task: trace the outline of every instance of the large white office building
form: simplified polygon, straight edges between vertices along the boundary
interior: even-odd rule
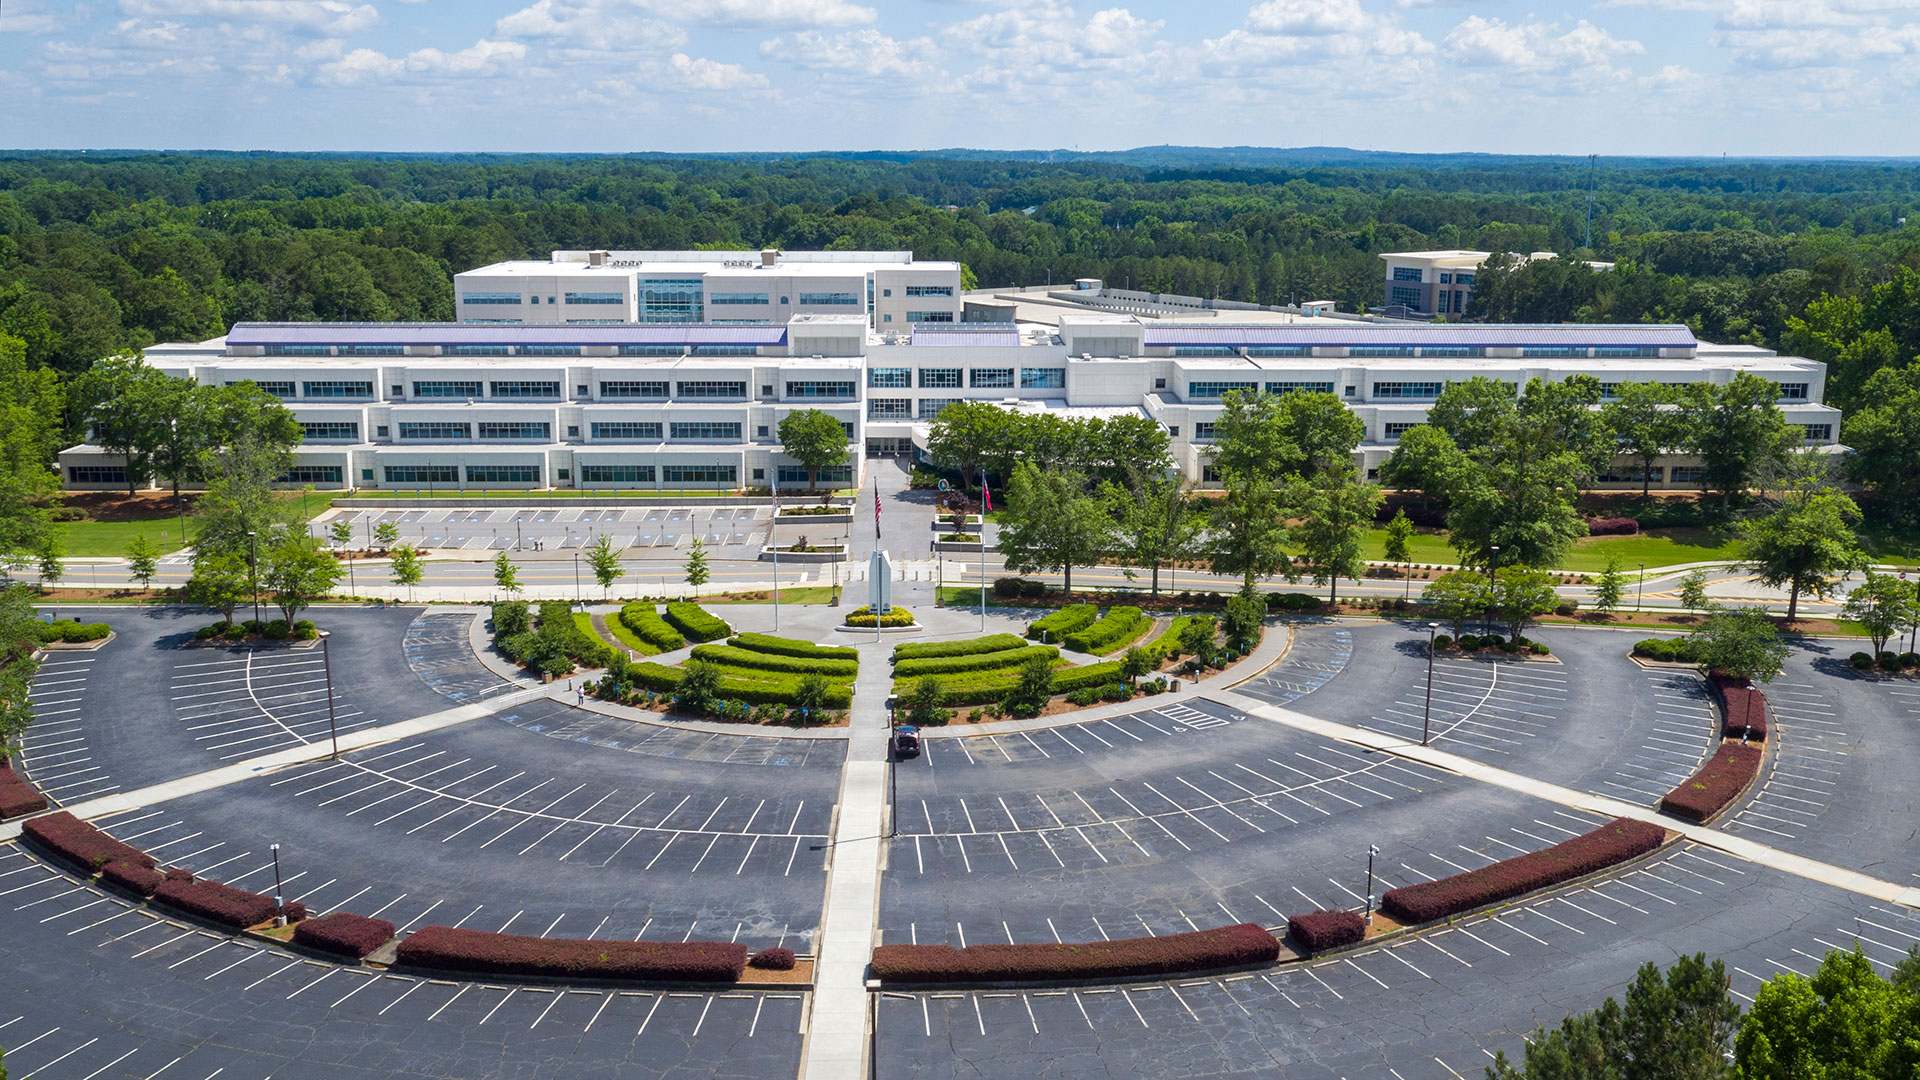
[[[792,410],[817,408],[841,420],[853,452],[848,466],[821,478],[837,487],[860,484],[866,458],[924,453],[930,424],[943,408],[968,399],[1065,416],[1144,415],[1166,426],[1179,469],[1202,487],[1214,484],[1205,455],[1226,394],[1236,390],[1331,392],[1343,399],[1366,424],[1357,462],[1370,476],[1448,384],[1480,375],[1516,384],[1591,373],[1606,390],[1625,382],[1723,383],[1746,371],[1775,383],[1783,413],[1814,444],[1837,448],[1840,414],[1823,403],[1825,365],[1752,347],[1702,344],[1684,326],[1391,324],[1324,319],[1252,324],[1065,311],[1053,323],[919,324],[900,332],[874,327],[863,313],[791,315],[776,323],[240,324],[222,339],[150,347],[145,359],[162,372],[216,386],[248,379],[285,401],[307,433],[287,482],[324,489],[559,488],[659,491],[805,487],[805,470],[780,451],[778,424]],[[77,490],[125,485],[121,459],[83,444],[59,455],[64,481]],[[1685,489],[1699,483],[1699,463],[1676,454],[1655,465],[1652,487]],[[1602,486],[1639,487],[1638,469],[1623,461],[1599,479]]]

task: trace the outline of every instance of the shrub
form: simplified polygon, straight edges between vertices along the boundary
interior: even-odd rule
[[[1311,954],[1357,943],[1365,939],[1366,924],[1361,915],[1349,911],[1321,910],[1287,917],[1288,933],[1299,946]]]
[[[7,765],[0,763],[0,819],[8,819],[44,810],[48,807],[48,801]]]
[[[1849,656],[1849,663],[1855,670],[1868,670],[1872,668],[1874,663],[1873,657],[1869,653],[1856,651]]]
[[[529,605],[524,601],[506,601],[494,603],[491,607],[491,620],[493,633],[496,638],[506,637],[529,632],[533,628]]]
[[[285,619],[276,619],[267,623],[263,632],[265,637],[271,640],[285,640],[291,635],[291,627]]]
[[[118,841],[69,813],[63,811],[43,817],[30,819],[23,826],[23,835],[45,851],[52,854],[90,874],[98,872],[110,862],[123,861],[150,868],[157,864],[152,857],[137,849]]]
[[[1002,599],[1012,599],[1017,597],[1022,593],[1023,581],[1018,577],[1002,577],[995,580],[992,587],[995,595]]]
[[[620,623],[646,644],[660,651],[672,651],[686,646],[686,639],[662,619],[651,604],[631,603],[623,606],[616,616]]]
[[[1555,606],[1554,613],[1562,617],[1572,617],[1580,610],[1580,602],[1576,599],[1564,599]]]
[[[1711,759],[1694,775],[1663,797],[1660,803],[1661,812],[1698,823],[1704,823],[1723,809],[1743,792],[1757,776],[1764,752],[1760,746],[1727,742],[1722,743]]]
[[[1101,692],[1099,688],[1089,687],[1074,691],[1066,695],[1066,699],[1072,704],[1078,706],[1088,706],[1098,703],[1101,698]]]
[[[1043,581],[1028,579],[1022,579],[1020,590],[1021,597],[1025,599],[1042,599],[1048,591],[1048,585]]]
[[[1466,651],[1477,651],[1481,645],[1481,640],[1477,635],[1469,634],[1461,634],[1458,640],[1458,645],[1461,650]]]
[[[1227,599],[1221,623],[1230,648],[1248,652],[1258,643],[1265,608],[1256,597],[1238,595]]]
[[[117,859],[102,868],[101,875],[103,881],[143,897],[152,897],[160,884],[165,880],[165,876],[153,867]]]
[[[1074,667],[1060,667],[1052,672],[1051,693],[1058,694],[1089,686],[1099,687],[1123,679],[1119,661],[1106,661],[1098,663]]]
[[[747,946],[735,943],[699,941],[681,942],[617,941],[539,938],[429,925],[415,932],[398,944],[398,963],[412,967],[480,974],[711,983],[730,983],[739,980],[748,958]]]
[[[815,673],[850,679],[857,674],[858,659],[805,658],[764,652],[727,645],[706,644],[696,646],[692,653],[692,658],[725,666],[798,674]]]
[[[953,983],[1037,980],[1130,978],[1224,969],[1274,962],[1279,956],[1279,941],[1256,924],[1245,923],[1208,930],[1151,937],[1084,943],[989,944],[958,948],[942,945],[884,945],[873,949],[869,971],[882,982]]]
[[[962,641],[900,644],[895,646],[892,655],[895,662],[910,660],[968,656],[979,654],[1000,652],[1025,647],[1027,643],[1025,639],[1010,633],[1002,633]]]
[[[1709,682],[1721,702],[1723,713],[1723,736],[1731,738],[1748,738],[1754,741],[1765,741],[1768,732],[1770,713],[1765,695],[1753,687],[1750,680],[1716,670],[1709,673]]]
[[[1283,612],[1299,612],[1318,611],[1323,607],[1324,601],[1316,595],[1301,592],[1272,593],[1267,596],[1267,604],[1270,609]]]
[[[1504,648],[1507,643],[1505,638],[1501,635],[1497,633],[1491,633],[1483,636],[1481,640],[1482,647],[1500,648]]]
[[[688,640],[696,642],[710,642],[730,636],[733,631],[727,623],[706,611],[697,604],[688,602],[676,602],[667,604],[665,621],[676,629]]]
[[[111,632],[108,624],[103,622],[97,623],[81,624],[76,619],[57,620],[47,625],[42,632],[43,642],[83,643],[105,639]]]
[[[858,660],[858,651],[850,646],[825,646],[802,640],[754,633],[744,633],[731,638],[727,643],[734,647],[767,654],[825,660]]]
[[[1444,649],[1452,647],[1453,643],[1453,639],[1450,635],[1442,634],[1436,634],[1433,640],[1433,646],[1437,649]]]
[[[1172,658],[1183,654],[1182,636],[1185,629],[1194,617],[1182,615],[1173,619],[1168,628],[1152,641],[1147,647],[1160,653],[1163,657]]]
[[[1591,536],[1614,535],[1637,535],[1640,531],[1640,524],[1637,519],[1630,517],[1599,517],[1586,519],[1586,523]]]
[[[196,640],[206,640],[217,636],[221,636],[224,632],[224,624],[215,624],[204,626],[196,630],[194,635]]]
[[[319,918],[304,920],[297,925],[293,938],[295,944],[326,952],[360,959],[379,948],[394,936],[396,929],[394,924],[384,919],[372,918],[341,912],[336,912]]]
[[[1099,696],[1108,702],[1118,702],[1130,700],[1133,695],[1131,686],[1124,682],[1117,681],[1102,684],[1099,688]]]
[[[1536,641],[1529,644],[1529,651],[1534,655],[1542,656],[1549,655],[1550,651],[1548,646],[1544,643]]]
[[[1894,672],[1900,670],[1901,666],[1899,655],[1891,651],[1881,651],[1877,658],[1877,665],[1881,671]]]
[[[298,640],[315,640],[318,636],[317,628],[311,620],[300,620],[293,625],[294,637]]]
[[[236,641],[243,640],[250,632],[245,624],[230,624],[223,629],[223,635],[226,639]]]
[[[1633,655],[1658,661],[1685,663],[1691,663],[1696,661],[1694,648],[1688,638],[1654,638],[1644,639],[1635,643],[1632,649]]]
[[[771,947],[752,954],[746,963],[750,967],[763,970],[784,971],[792,970],[795,966],[796,960],[793,950],[783,947]]]
[[[1005,651],[945,657],[937,656],[902,660],[894,665],[894,678],[904,678],[933,674],[943,674],[1018,667],[1034,656],[1044,656],[1050,660],[1058,658],[1059,649],[1048,645],[1018,645]],[[1021,640],[1007,635],[1009,639],[1017,642]]]
[[[1398,921],[1409,925],[1430,922],[1537,891],[1620,863],[1657,849],[1664,840],[1664,829],[1650,823],[1620,818],[1588,833],[1538,851],[1437,880],[1388,890],[1382,897],[1382,910]]]
[[[1044,634],[1049,641],[1061,641],[1067,636],[1090,625],[1097,619],[1098,611],[1096,605],[1083,603],[1067,606],[1032,623],[1025,634],[1029,639],[1040,640]]]
[[[705,663],[696,663],[692,667],[712,672],[717,677],[707,700],[687,700],[682,703],[689,709],[702,710],[713,700],[734,700],[748,704],[794,706],[800,702],[803,677],[765,672],[750,681],[729,673],[735,669],[720,669]],[[633,684],[659,694],[682,695],[686,670],[647,661],[627,665],[626,676]],[[848,708],[851,703],[851,687],[845,683],[829,683],[826,699],[827,708]]]
[[[1906,670],[1910,670],[1920,667],[1920,653],[1910,651],[1900,654],[1900,659],[1901,667]]]
[[[887,614],[876,616],[868,607],[864,606],[849,613],[844,620],[846,625],[856,627],[873,627],[877,625],[884,627],[901,627],[913,625],[914,621],[912,614],[905,608],[895,605]]]
[[[278,912],[279,917],[290,924],[298,923],[307,919],[310,911],[304,903],[296,901],[281,905]]]
[[[1124,606],[1110,609],[1105,617],[1078,631],[1065,634],[1064,641],[1070,647],[1082,652],[1105,655],[1136,640],[1151,627],[1151,619],[1147,618],[1138,607]]]
[[[238,931],[273,919],[278,909],[272,898],[209,880],[178,880],[170,877],[158,884],[153,894],[155,901],[192,915]]]

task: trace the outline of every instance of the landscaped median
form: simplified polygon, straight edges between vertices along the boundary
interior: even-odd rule
[[[1763,746],[1728,741],[1722,744],[1700,770],[1662,798],[1659,807],[1661,812],[1696,823],[1705,823],[1722,811],[1750,786],[1757,777],[1764,755]]]
[[[425,926],[401,941],[396,948],[396,967],[474,975],[492,975],[575,980],[729,984],[739,982],[749,960],[749,949],[743,944],[714,941],[665,942],[543,938],[436,926]]]
[[[629,663],[617,657],[608,665],[606,676],[590,688],[598,697],[618,703],[665,709],[674,708],[733,722],[778,722],[818,724],[836,719],[830,711],[849,708],[858,665],[858,652],[851,647],[817,645],[807,641],[760,634],[741,634],[722,644],[698,644],[685,667],[675,667],[651,661]]]
[[[1666,841],[1666,831],[1655,824],[1620,817],[1588,833],[1538,851],[1437,880],[1389,890],[1382,896],[1381,911],[1404,926],[1433,922],[1509,900],[1603,870],[1656,850]]]
[[[0,820],[11,819],[47,809],[48,801],[30,784],[12,769],[8,758],[0,757]]]
[[[892,984],[972,984],[1106,981],[1206,973],[1271,964],[1279,958],[1279,940],[1257,924],[1245,923],[1196,932],[1085,943],[992,944],[957,947],[942,945],[881,945],[873,951],[870,968],[871,977]]]

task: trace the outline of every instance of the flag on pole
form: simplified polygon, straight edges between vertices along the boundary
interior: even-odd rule
[[[874,506],[876,533],[876,539],[880,538],[881,520],[881,499],[878,490],[876,477],[874,488]]]
[[[981,475],[981,483],[983,498],[983,514],[992,512],[991,498],[987,476],[984,472]]]

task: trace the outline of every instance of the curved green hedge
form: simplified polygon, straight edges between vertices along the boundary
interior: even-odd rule
[[[711,642],[730,636],[733,630],[726,622],[707,612],[697,604],[689,602],[676,602],[667,604],[665,621],[678,630],[686,639],[697,642]]]
[[[685,638],[665,622],[651,604],[631,603],[622,607],[616,617],[618,621],[645,643],[662,652],[676,650],[686,646]]]
[[[1051,660],[1059,657],[1059,649],[1048,645],[1014,646],[1003,651],[946,657],[929,657],[901,660],[894,665],[895,679],[932,675],[990,670],[1002,668],[1017,669],[1035,656],[1044,656]],[[1016,642],[1021,639],[1006,635]]]
[[[1026,639],[1008,632],[985,637],[960,641],[925,643],[911,643],[896,645],[893,652],[895,662],[913,659],[966,656],[975,654],[1001,652],[1026,646]]]
[[[724,699],[737,700],[752,704],[794,705],[799,688],[800,677],[767,672],[765,679],[747,680],[723,671],[719,683],[719,696]],[[658,693],[676,693],[684,674],[683,669],[646,661],[628,665],[626,676],[636,685]],[[834,683],[829,686],[827,706],[831,708],[848,708],[851,702],[852,687],[844,683]]]
[[[1161,651],[1163,655],[1169,658],[1175,658],[1183,654],[1184,650],[1181,643],[1181,633],[1192,620],[1192,616],[1182,615],[1174,618],[1167,629],[1149,643],[1148,648]]]
[[[1066,635],[1065,644],[1078,651],[1100,655],[1104,655],[1132,642],[1150,629],[1152,622],[1138,607],[1124,606],[1110,609],[1106,616],[1080,631]]]
[[[1092,604],[1075,604],[1061,609],[1032,623],[1025,635],[1030,639],[1039,639],[1044,631],[1051,640],[1063,640],[1066,635],[1081,630],[1094,622],[1098,614],[1098,608]]]
[[[806,658],[782,655],[726,645],[705,644],[694,647],[691,658],[725,666],[758,669],[774,672],[804,674],[817,672],[830,678],[836,677],[851,678],[857,674],[858,663],[856,659]]]
[[[1021,672],[1016,668],[967,673],[962,678],[939,678],[943,690],[942,704],[948,706],[966,706],[996,703],[1003,700],[1018,687]],[[1077,667],[1062,666],[1054,670],[1050,694],[1062,694],[1090,686],[1098,686],[1124,679],[1118,662],[1111,661]],[[896,683],[896,694],[905,692],[908,688]]]
[[[858,651],[850,646],[825,646],[802,640],[754,633],[743,633],[729,639],[728,645],[758,652],[785,656],[837,660],[858,660]]]

